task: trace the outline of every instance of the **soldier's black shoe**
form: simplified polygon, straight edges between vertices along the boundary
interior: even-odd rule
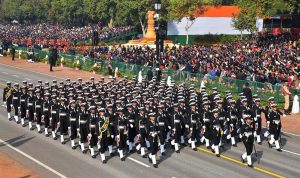
[[[197,151],[197,149],[195,148],[193,148],[193,151]]]
[[[280,148],[276,150],[279,152],[282,152],[282,149]]]
[[[209,146],[207,146],[207,149],[211,149],[211,147]]]
[[[176,153],[180,153],[179,149],[178,151],[177,149]]]
[[[34,127],[31,127],[30,130],[33,131],[34,129]]]
[[[105,164],[108,162],[105,160],[103,160],[102,163]]]
[[[26,127],[25,123],[24,125],[23,123],[22,127]]]
[[[147,158],[147,155],[144,155],[141,157],[146,158]]]
[[[125,161],[125,157],[124,157],[120,159],[122,160],[120,161]]]
[[[216,154],[217,157],[220,157],[220,154]]]
[[[12,121],[13,120],[11,116],[9,119],[9,121]]]
[[[15,123],[19,124],[22,122],[18,121]]]
[[[96,157],[96,155],[94,155],[91,157],[95,159]]]
[[[162,152],[161,155],[164,156],[166,155],[165,152]]]
[[[76,148],[76,146],[73,146],[72,149],[75,150]]]
[[[154,168],[158,168],[158,165],[156,164],[153,165]]]
[[[272,146],[270,142],[268,142],[269,149],[270,148],[272,148]]]
[[[231,146],[236,147],[237,147],[237,144],[234,144]]]
[[[82,153],[85,154],[87,153],[87,150],[83,150]]]
[[[57,137],[52,138],[55,140],[57,140]]]
[[[133,153],[134,153],[134,150],[131,150],[128,152]]]
[[[249,165],[248,163],[248,167],[253,168],[253,165]]]
[[[48,137],[51,135],[49,134],[44,135],[47,137]]]
[[[245,163],[245,161],[241,155],[241,162],[244,163]]]
[[[215,153],[215,150],[213,149],[211,149],[212,153]]]
[[[110,153],[110,156],[113,157],[114,155],[114,153]]]
[[[40,130],[38,133],[40,134],[44,132]]]
[[[141,154],[141,151],[139,150],[137,150],[137,154]]]
[[[152,165],[152,160],[149,156],[148,158],[150,164],[151,163]]]
[[[60,143],[65,144],[66,144],[66,141],[64,141]]]
[[[262,145],[262,142],[258,142],[259,145]]]

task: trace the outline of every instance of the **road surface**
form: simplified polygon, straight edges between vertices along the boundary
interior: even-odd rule
[[[166,156],[162,157],[158,153],[158,164],[159,168],[155,169],[147,160],[135,153],[128,156],[125,162],[121,162],[117,156],[108,159],[107,164],[103,165],[100,161],[100,155],[96,159],[92,159],[89,154],[82,154],[79,147],[75,150],[71,149],[70,142],[64,145],[60,144],[59,138],[56,142],[51,137],[47,138],[42,134],[38,134],[36,130],[30,132],[28,127],[22,127],[13,121],[8,121],[6,111],[4,107],[0,107],[0,151],[4,153],[33,170],[42,177],[68,177],[72,178],[93,177],[115,177],[122,178],[128,177],[133,178],[137,177],[149,178],[147,177],[164,178],[215,177],[293,177],[295,178],[300,176],[300,135],[282,134],[282,140],[284,152],[279,153],[274,149],[270,149],[265,141],[260,145],[256,145],[258,159],[253,153],[254,164],[255,168],[249,168],[240,162],[240,155],[246,150],[240,142],[236,148],[232,148],[227,145],[223,151],[221,158],[218,158],[205,149],[204,146],[199,146],[197,151],[193,151],[188,147],[183,148],[178,155],[168,148]],[[51,81],[56,78],[59,82],[62,79],[0,64],[0,90],[1,94],[0,98],[2,106],[2,93],[6,81],[16,82],[20,83],[24,80],[35,83],[39,79],[46,81]]]

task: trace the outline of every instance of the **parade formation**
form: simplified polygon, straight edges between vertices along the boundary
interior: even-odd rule
[[[107,81],[102,77],[98,81],[93,77],[88,81],[83,81],[80,77],[76,82],[69,79],[62,81],[37,81],[38,85],[25,81],[21,84],[8,82],[3,94],[3,102],[7,109],[7,114],[9,121],[14,119],[16,123],[42,134],[55,140],[59,138],[62,144],[66,144],[70,140],[71,148],[75,150],[78,146],[84,154],[89,151],[92,158],[96,158],[95,150],[99,150],[102,163],[107,163],[106,151],[111,156],[119,156],[121,161],[125,161],[125,155],[136,152],[144,158],[148,158],[150,163],[157,169],[157,154],[166,155],[167,148],[174,149],[176,153],[180,153],[180,149],[189,145],[193,150],[197,151],[197,146],[203,145],[219,158],[226,143],[234,147],[241,141],[245,147],[245,151],[241,156],[241,161],[250,167],[254,167],[251,155],[255,149],[255,143],[260,144],[266,139],[270,148],[274,147],[281,153],[280,137],[281,127],[281,113],[272,97],[268,99],[269,105],[263,108],[257,95],[252,95],[251,90],[244,89],[238,100],[234,100],[232,94],[228,90],[223,98],[216,88],[212,88],[212,93],[203,87],[198,90],[192,85],[176,84],[155,76],[151,79],[139,81],[135,76],[131,81],[126,77],[119,80],[112,77]],[[262,132],[262,117],[263,113],[266,119],[267,131]]]

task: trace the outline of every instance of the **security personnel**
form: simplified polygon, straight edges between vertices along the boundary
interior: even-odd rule
[[[156,156],[158,149],[158,135],[159,129],[158,124],[156,120],[156,115],[155,113],[151,113],[148,115],[149,119],[147,126],[147,131],[148,129],[149,133],[148,139],[150,143],[150,152],[148,156],[149,156],[149,162],[152,163],[155,168],[159,167],[157,165]]]
[[[71,100],[73,101],[70,101],[70,104],[68,112],[70,123],[70,128],[71,126],[70,130],[71,134],[70,136],[71,144],[72,149],[76,149],[75,142],[75,140],[78,136],[77,132],[78,133],[77,129],[79,129],[79,124],[77,114],[77,110],[75,100]]]
[[[10,113],[12,109],[12,100],[13,96],[12,94],[13,88],[11,86],[11,82],[7,82],[7,86],[4,88],[3,93],[3,101],[4,105],[6,105],[8,115],[8,119],[11,120],[11,113]]]
[[[200,116],[197,110],[196,109],[196,104],[197,103],[194,102],[190,103],[190,107],[189,118],[188,116],[189,120],[188,119],[189,123],[190,135],[191,144],[191,148],[195,151],[197,150],[195,145],[197,140],[197,137],[200,131],[199,129],[200,127],[200,123],[199,118]]]
[[[60,100],[59,109],[59,124],[58,124],[60,129],[60,133],[61,143],[64,144],[66,143],[64,139],[64,135],[67,135],[68,133],[68,121],[69,123],[68,114],[68,106],[67,106],[65,98],[61,98]]]
[[[204,133],[202,139],[201,137],[201,141],[202,143],[205,139],[205,142],[207,149],[211,149],[210,145],[211,131],[211,119],[212,115],[210,110],[209,109],[209,103],[208,101],[204,101],[203,104],[203,109],[201,111],[201,120],[202,124],[203,132]]]
[[[100,151],[100,156],[103,164],[106,164],[105,150],[106,151],[108,147],[108,138],[110,138],[110,134],[109,129],[110,123],[109,116],[108,118],[105,114],[105,109],[103,108],[101,108],[99,113],[98,130],[98,137],[100,144],[101,147],[99,151]]]
[[[26,86],[22,86],[21,88],[20,101],[20,105],[21,121],[22,127],[25,127],[26,109],[27,109],[27,96],[28,98],[27,92],[27,88]]]
[[[231,143],[233,147],[236,147],[237,130],[238,122],[238,114],[239,116],[238,109],[236,107],[236,101],[234,100],[230,100],[230,107],[228,109],[227,115],[228,121],[228,125],[229,135],[228,133],[227,138],[231,140]]]
[[[252,115],[244,115],[244,119],[245,121],[243,125],[241,127],[241,131],[240,136],[246,149],[246,152],[241,156],[241,160],[244,164],[245,162],[246,158],[247,159],[247,163],[249,167],[253,167],[252,162],[251,153],[252,155],[254,139],[255,125],[251,116]]]
[[[44,102],[42,97],[41,96],[41,92],[38,88],[35,92],[36,95],[35,100],[34,107],[35,105],[34,115],[36,119],[37,123],[37,127],[38,133],[42,133],[41,128],[41,121],[43,113],[43,104]]]
[[[97,132],[99,132],[96,127],[98,120],[99,114],[95,112],[96,108],[95,106],[90,106],[89,109],[89,132],[88,136],[89,144],[89,148],[91,153],[91,157],[93,158],[97,158],[96,157],[94,149],[94,146],[96,146],[98,141],[98,136]],[[101,115],[101,112],[100,113]]]
[[[43,118],[45,125],[45,129],[44,127],[45,131],[44,129],[45,135],[47,137],[49,137],[48,129],[50,125],[50,119],[51,115],[50,106],[50,101],[49,96],[50,98],[50,93],[46,93],[44,94],[43,107],[42,105],[43,111],[42,118]]]
[[[14,110],[15,113],[14,118],[17,124],[19,124],[20,123],[18,115],[19,115],[20,109],[20,95],[19,84],[15,83],[13,89],[12,93],[13,97],[12,99],[12,103]]]
[[[269,126],[271,137],[271,138],[268,143],[270,148],[274,147],[272,145],[274,142],[275,144],[275,149],[276,147],[277,151],[282,152],[281,147],[280,149],[279,139],[281,132],[281,118],[279,117],[283,114],[277,109],[277,104],[272,104],[271,106],[271,110],[269,116],[270,125]]]

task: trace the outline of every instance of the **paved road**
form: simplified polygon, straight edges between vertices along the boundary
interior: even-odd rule
[[[70,141],[65,145],[46,137],[42,134],[38,134],[37,131],[31,131],[26,127],[24,128],[12,121],[8,121],[6,112],[4,107],[0,107],[0,150],[14,159],[33,170],[43,177],[70,177],[74,178],[89,177],[143,177],[170,178],[174,177],[178,178],[191,177],[281,177],[299,177],[300,173],[300,136],[283,134],[282,137],[285,152],[279,153],[274,149],[269,149],[266,142],[261,145],[256,145],[258,160],[253,154],[255,168],[249,168],[240,162],[240,155],[245,151],[243,146],[240,142],[237,148],[231,148],[227,145],[222,153],[222,157],[218,158],[208,151],[201,145],[197,151],[193,151],[188,147],[182,149],[180,154],[176,154],[172,150],[168,149],[168,154],[162,158],[159,153],[158,169],[153,168],[147,159],[142,158],[137,154],[132,154],[127,157],[125,162],[121,162],[118,157],[109,158],[108,162],[105,166],[100,161],[100,156],[93,160],[88,153],[85,155],[80,152],[79,148],[75,151],[70,148]],[[39,79],[50,81],[54,79],[61,80],[61,79],[11,67],[0,64],[0,98],[2,102],[3,82],[9,81],[21,83],[24,80],[35,83]]]

